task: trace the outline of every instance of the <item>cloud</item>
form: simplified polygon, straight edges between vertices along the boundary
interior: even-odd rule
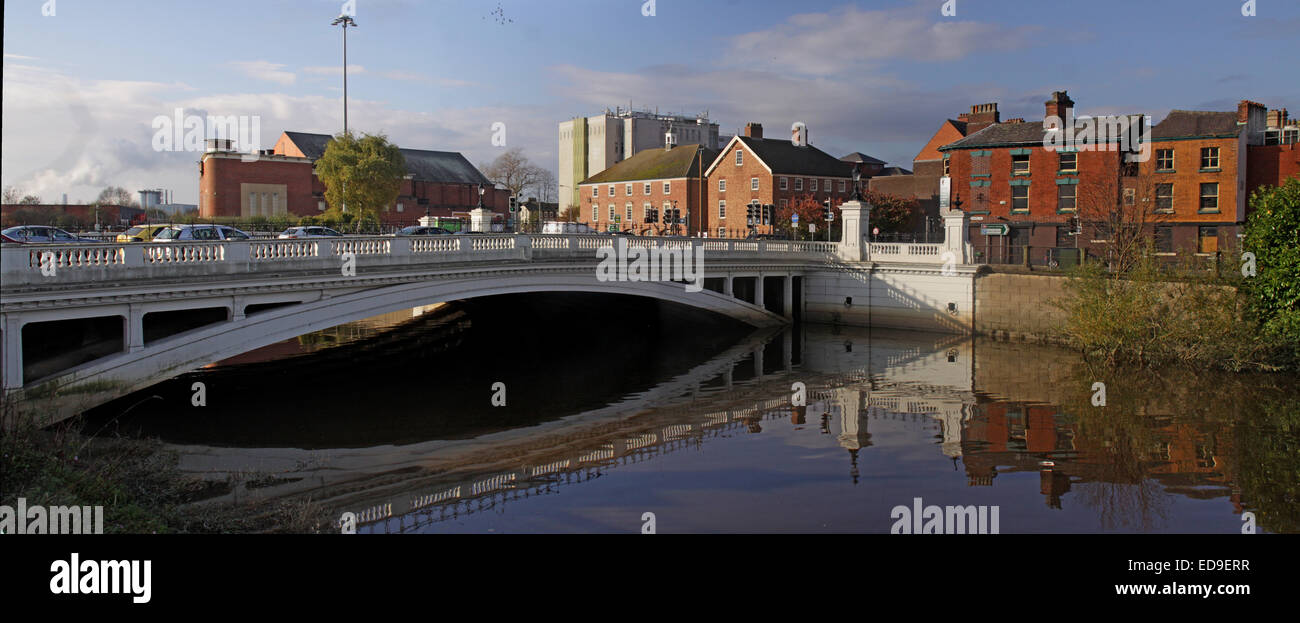
[[[734,66],[762,66],[803,75],[825,76],[873,65],[892,59],[927,61],[947,61],[958,60],[978,51],[1018,49],[1032,44],[1041,29],[1034,26],[1010,27],[998,24],[942,18],[927,5],[918,4],[911,7],[865,11],[852,6],[829,12],[794,15],[778,26],[732,37],[725,58],[727,64]]]
[[[237,61],[230,64],[246,75],[255,79],[287,85],[295,84],[296,74],[281,69],[286,65],[260,60],[258,61]]]
[[[320,75],[337,76],[341,74],[341,67],[336,65],[334,66],[315,66],[303,67],[302,71],[309,74]],[[348,65],[348,71],[349,75],[359,75],[365,73],[365,67],[358,65]]]
[[[444,78],[438,78],[422,72],[417,72],[401,70],[390,70],[378,73],[382,77],[397,81],[411,82],[427,84],[439,86],[447,88],[456,88],[478,86],[476,82]]]

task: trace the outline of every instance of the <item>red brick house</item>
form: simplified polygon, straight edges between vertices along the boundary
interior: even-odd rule
[[[251,217],[281,215],[305,216],[320,214],[329,208],[324,198],[325,186],[314,174],[313,163],[322,156],[332,137],[328,135],[284,131],[273,149],[263,151],[256,161],[245,162],[242,154],[211,143],[200,164],[200,213],[202,217]],[[451,216],[476,208],[479,199],[478,188],[484,186],[483,206],[498,213],[508,212],[508,191],[499,190],[460,153],[406,149],[401,149],[408,170],[395,203],[380,217],[388,224],[400,226],[413,224],[422,216]]]
[[[694,235],[707,229],[703,207],[707,194],[702,187],[700,169],[714,161],[718,151],[694,144],[644,150],[581,182],[578,186],[579,220],[601,231],[613,229],[647,235],[663,233],[672,227],[666,220],[670,210],[679,210],[684,222],[678,226],[677,233]]]
[[[807,143],[806,138],[796,135],[790,140],[764,138],[761,124],[747,124],[744,134],[732,138],[705,172],[708,197],[708,232],[710,237],[743,237],[751,231],[747,219],[747,205],[774,205],[779,210],[787,207],[791,201],[804,196],[811,196],[819,201],[830,199],[835,206],[852,196],[852,172],[857,164],[842,161]],[[772,226],[757,225],[753,229],[759,233],[771,233]]]

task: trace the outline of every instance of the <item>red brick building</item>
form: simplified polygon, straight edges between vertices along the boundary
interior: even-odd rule
[[[304,216],[320,214],[329,208],[325,199],[325,186],[314,174],[313,163],[322,156],[332,137],[328,135],[284,131],[273,149],[263,151],[256,161],[245,162],[241,153],[225,150],[211,143],[200,164],[200,213],[202,217],[251,217],[282,215]],[[498,189],[459,153],[408,149],[401,149],[407,168],[398,197],[381,217],[388,224],[400,226],[413,224],[424,215],[449,217],[466,213],[477,206],[479,185],[484,187],[483,206],[500,214],[508,211],[508,191]]]
[[[693,236],[707,228],[703,206],[708,194],[702,189],[701,168],[713,162],[718,152],[698,145],[682,145],[669,148],[643,150],[578,184],[579,222],[586,223],[600,231],[619,230],[644,235],[659,234],[670,230],[672,225],[666,221],[670,210],[680,210],[682,221],[676,232]]]
[[[102,227],[125,227],[145,222],[145,211],[139,208],[115,205],[67,204],[4,204],[0,209],[0,226],[5,227],[21,225],[49,225],[87,231],[98,224]]]
[[[842,161],[807,143],[806,138],[797,135],[790,140],[764,138],[761,124],[749,123],[743,134],[732,138],[705,172],[708,198],[707,230],[710,237],[743,237],[751,231],[747,219],[747,205],[774,205],[779,210],[787,208],[793,200],[810,195],[819,202],[830,198],[834,206],[845,201],[853,194],[851,174],[856,164]],[[772,233],[772,226],[757,225],[753,229],[759,233]]]

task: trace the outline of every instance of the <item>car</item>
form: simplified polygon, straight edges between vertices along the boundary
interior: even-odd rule
[[[152,224],[148,225],[141,225],[132,227],[116,237],[116,242],[148,242],[153,240],[161,231],[173,226],[169,224]]]
[[[100,240],[76,236],[62,229],[48,226],[27,225],[11,227],[0,232],[5,237],[7,242],[28,243],[26,244],[100,243]]]
[[[252,237],[247,233],[233,227],[228,226],[205,224],[197,225],[173,225],[164,229],[154,236],[153,241],[192,241],[237,240],[248,240]]]
[[[752,233],[752,232],[745,238],[752,240],[780,240],[782,241],[791,239],[787,234],[766,234]]]
[[[401,237],[410,236],[450,235],[453,233],[441,227],[423,226],[410,226],[400,230],[392,235]]]
[[[298,239],[321,238],[343,237],[343,234],[330,228],[321,226],[300,226],[290,228],[278,235],[278,239]]]
[[[611,232],[612,235],[621,236],[637,236],[634,232],[630,230],[624,230],[622,231]]]

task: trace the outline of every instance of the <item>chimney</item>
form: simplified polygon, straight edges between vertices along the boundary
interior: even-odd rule
[[[672,148],[676,146],[676,139],[674,135],[670,129],[665,135],[665,149],[668,150],[674,149]]]
[[[1060,91],[1058,92],[1053,92],[1051,99],[1046,102],[1045,113],[1045,119],[1051,117],[1056,117],[1063,120],[1070,115],[1075,103],[1068,95],[1067,91]]]
[[[1241,124],[1245,124],[1249,123],[1250,119],[1257,114],[1267,115],[1267,111],[1266,107],[1260,103],[1248,100],[1241,100],[1238,107],[1237,123]]]
[[[1286,126],[1288,121],[1288,112],[1286,108],[1278,110],[1269,110],[1267,114],[1267,128],[1274,129]]]
[[[968,124],[967,131],[968,135],[983,129],[1000,121],[1000,116],[997,103],[987,103],[985,104],[975,105],[971,107],[970,113],[966,114],[964,119]]]
[[[963,122],[967,122],[969,119],[969,114],[967,113],[962,113],[958,115],[957,120]]]
[[[758,139],[763,139],[763,129],[761,124],[755,123],[749,123],[745,126],[744,135],[747,137]]]
[[[1012,118],[1005,121],[1005,123],[1010,124],[1014,124],[1025,123],[1025,118]]]

